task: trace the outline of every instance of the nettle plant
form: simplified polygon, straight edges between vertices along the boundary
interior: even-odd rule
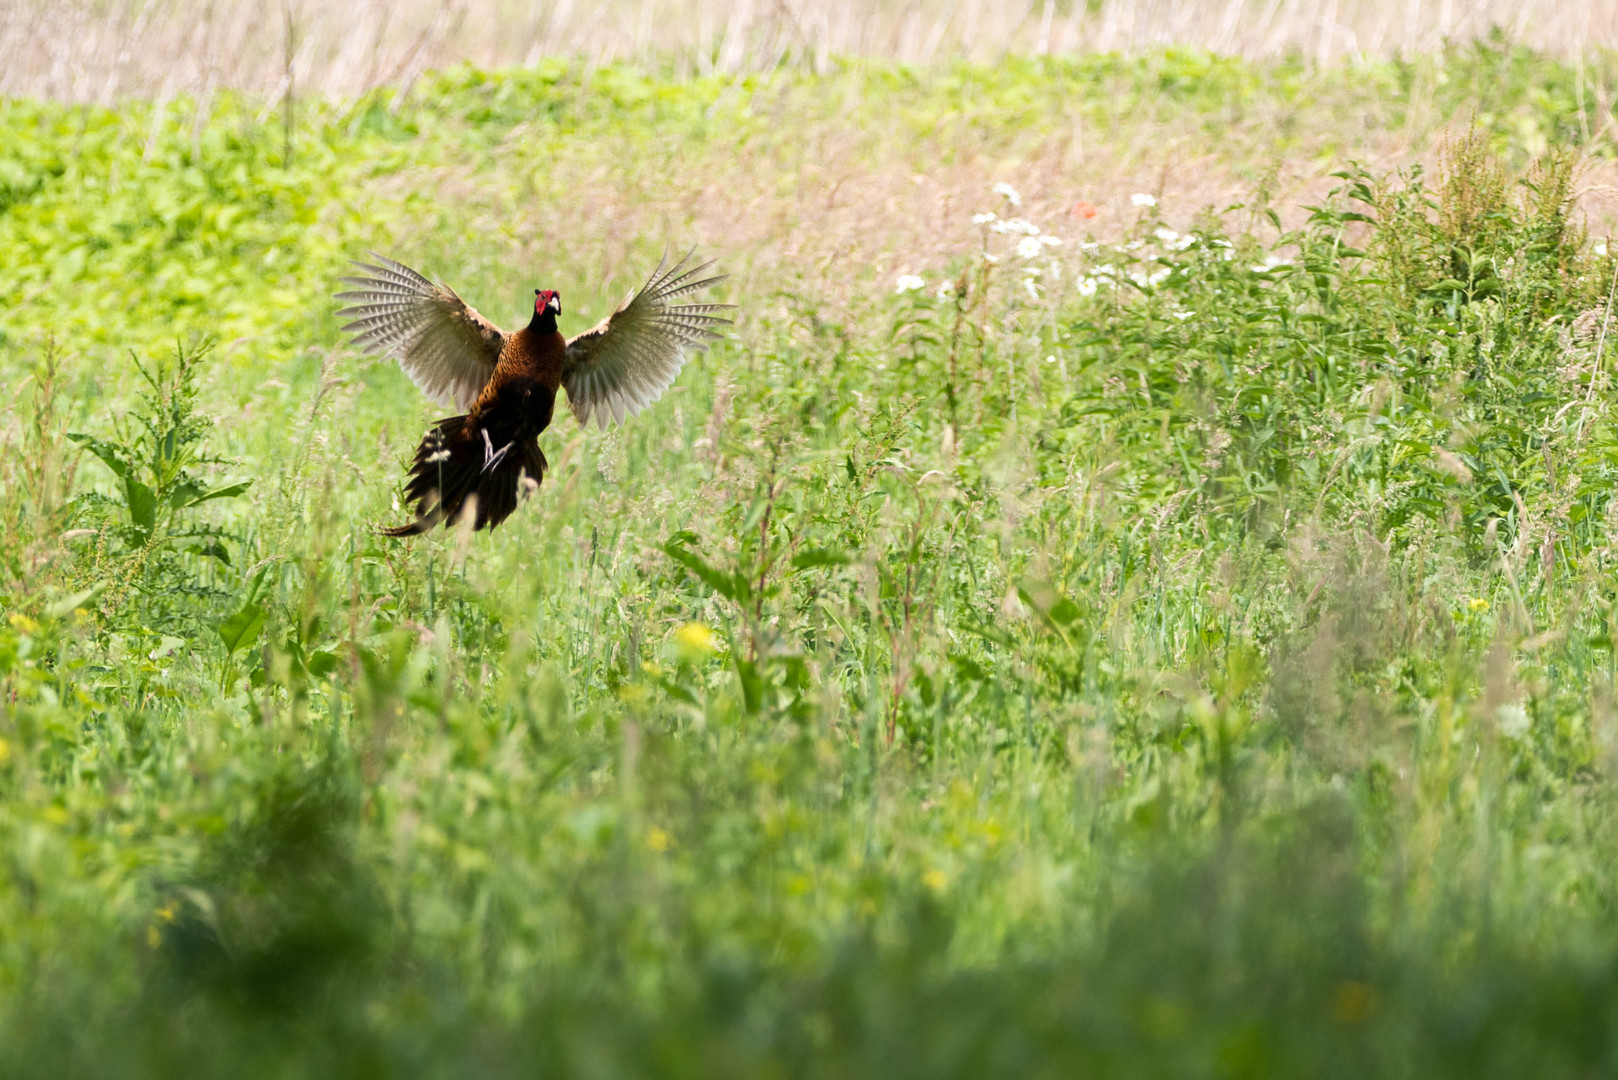
[[[110,470],[116,482],[111,493],[85,492],[76,497],[76,516],[90,545],[81,569],[89,583],[105,584],[103,612],[150,631],[190,635],[231,609],[239,583],[235,565],[244,547],[244,538],[202,518],[204,504],[243,495],[252,481],[211,485],[202,474],[235,464],[206,452],[205,446],[213,421],[198,413],[196,380],[211,343],[204,341],[191,346],[177,345],[172,357],[147,363],[132,353],[131,358],[145,385],[138,408],[116,423],[111,438],[72,432],[68,437],[88,450]]]

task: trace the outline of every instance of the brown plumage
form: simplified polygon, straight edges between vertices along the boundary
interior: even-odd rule
[[[383,533],[406,537],[475,513],[475,529],[495,527],[513,511],[524,488],[537,489],[547,465],[536,438],[551,423],[558,391],[566,390],[569,406],[581,423],[622,421],[658,399],[678,374],[687,351],[719,336],[714,327],[730,322],[716,314],[732,305],[673,302],[723,278],[701,276],[713,263],[692,264],[690,255],[668,268],[666,256],[646,283],[594,328],[567,340],[556,327],[561,308],[558,292],[535,289],[534,315],[528,325],[510,334],[494,326],[447,286],[430,281],[404,265],[373,253],[374,262],[356,263],[365,273],[341,280],[357,287],[336,295],[351,304],[337,313],[352,320],[344,327],[366,353],[395,356],[404,370],[431,399],[467,410],[435,423],[418,446],[405,491],[415,505],[416,521]]]

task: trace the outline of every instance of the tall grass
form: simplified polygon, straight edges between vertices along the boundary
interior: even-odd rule
[[[1606,148],[1577,91],[1601,74],[1514,49],[1468,48],[1350,72],[1172,54],[912,69],[874,63],[737,80],[558,62],[496,75],[462,68],[297,113],[289,158],[280,116],[242,98],[101,108],[17,100],[0,107],[14,166],[2,177],[0,367],[12,388],[0,471],[0,1065],[10,1075],[651,1075],[1588,1076],[1608,1072],[1617,1050],[1613,540],[1618,439],[1609,398],[1615,261],[1582,209]],[[654,260],[667,232],[722,257],[738,327],[635,424],[602,436],[562,422],[544,437],[554,472],[500,531],[388,542],[400,462],[432,414],[397,369],[344,348],[327,294],[346,257],[375,246],[439,274],[502,323],[535,285],[560,287],[580,329]],[[1368,164],[1351,160],[1354,147],[1434,144]],[[1182,150],[1219,184],[1158,167]]]
[[[1300,55],[1317,62],[1426,55],[1449,44],[1491,39],[1572,56],[1618,43],[1618,5],[1609,0],[1567,5],[1534,0],[1244,0],[1213,3],[1196,0],[1016,0],[993,2],[810,0],[791,4],[741,0],[615,0],[600,4],[521,5],[488,0],[472,3],[366,0],[346,7],[300,0],[236,0],[226,3],[179,0],[53,3],[19,0],[0,11],[0,92],[107,104],[127,96],[160,98],[186,93],[203,101],[232,87],[273,98],[296,92],[346,96],[383,85],[407,84],[423,71],[466,60],[481,68],[530,64],[547,57],[586,57],[592,62],[672,63],[677,74],[744,73],[804,64],[824,73],[837,57],[865,56],[921,65],[956,57],[984,63],[1008,54],[1066,55],[1185,48],[1256,58]],[[1608,96],[1607,86],[1592,83],[1590,94]]]

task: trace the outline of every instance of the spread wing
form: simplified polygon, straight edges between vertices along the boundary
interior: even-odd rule
[[[465,302],[449,286],[432,282],[400,263],[371,252],[372,262],[354,262],[365,273],[339,279],[357,288],[337,293],[335,298],[351,303],[337,312],[338,317],[352,319],[343,328],[364,352],[377,356],[394,355],[405,372],[427,396],[442,405],[467,410],[492,375],[506,335]]]
[[[646,283],[600,324],[568,341],[562,376],[570,407],[581,424],[588,424],[592,417],[604,429],[609,419],[621,423],[658,399],[679,374],[688,350],[705,347],[708,340],[721,336],[713,327],[731,322],[715,314],[734,305],[707,303],[680,303],[674,302],[722,279],[724,275],[703,277],[713,261],[692,265],[691,253],[669,269],[667,252]]]

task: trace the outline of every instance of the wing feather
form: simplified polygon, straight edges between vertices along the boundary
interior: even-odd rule
[[[569,341],[562,378],[570,407],[582,425],[594,419],[601,428],[610,420],[620,424],[660,398],[677,377],[689,351],[702,348],[721,335],[715,328],[732,322],[716,313],[733,309],[731,304],[670,302],[722,281],[726,275],[703,276],[715,262],[693,263],[691,253],[670,267],[667,252],[645,284],[599,324]]]
[[[407,266],[372,252],[370,262],[354,262],[362,273],[339,279],[353,288],[335,294],[337,299],[348,302],[336,315],[349,320],[343,328],[362,351],[370,355],[395,357],[404,371],[429,398],[446,407],[469,408],[491,376],[505,341],[505,334],[465,302],[449,286],[429,280]]]

